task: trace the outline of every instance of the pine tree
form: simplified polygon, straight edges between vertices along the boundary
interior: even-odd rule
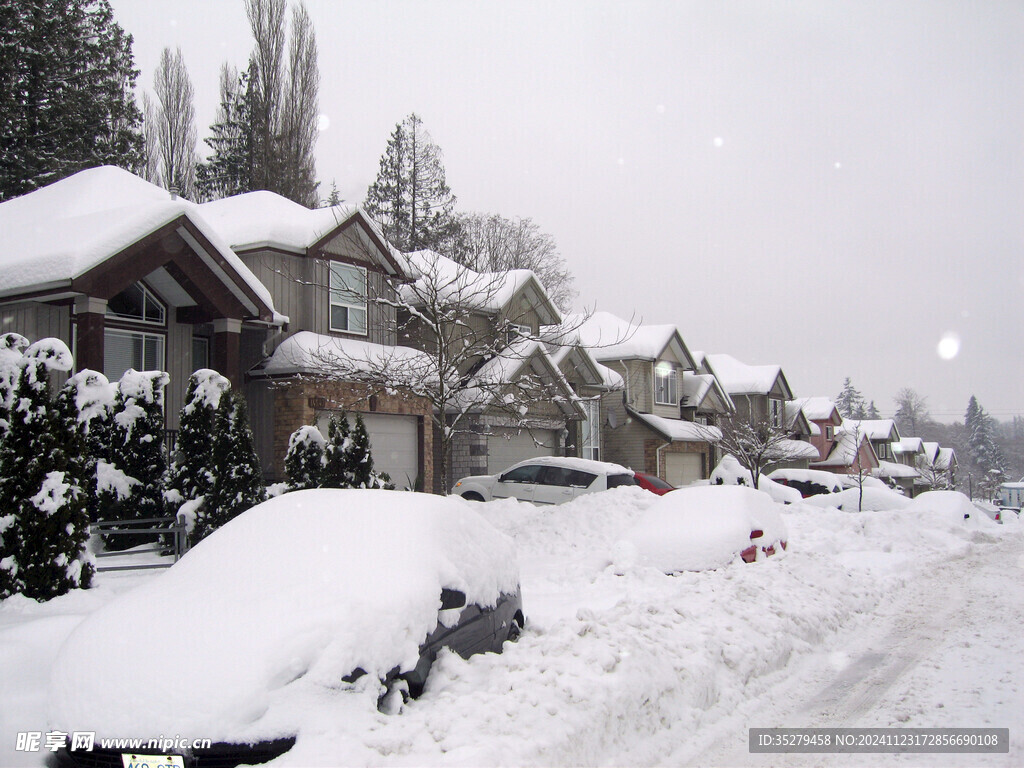
[[[285,459],[285,469],[290,491],[321,487],[325,458],[325,450],[326,442],[318,429],[312,426],[302,426],[290,436],[288,449]]]
[[[196,168],[196,186],[197,196],[200,200],[207,201],[237,195],[254,189],[252,177],[253,155],[251,125],[251,108],[248,95],[249,72],[244,72],[240,75],[225,62],[220,73],[220,105],[214,124],[210,126],[211,136],[204,141],[213,151],[209,159]]]
[[[1006,462],[996,438],[995,424],[991,416],[987,414],[972,394],[965,417],[965,428],[970,459],[978,476],[978,486],[990,498],[1006,476]]]
[[[266,490],[262,480],[262,473],[247,415],[246,400],[238,392],[229,391],[222,394],[215,416],[212,439],[212,462],[214,469],[214,479],[208,494],[197,515],[195,526],[190,535],[190,540],[195,544],[243,512],[265,500]]]
[[[70,589],[89,586],[94,570],[84,547],[89,535],[82,483],[81,441],[74,425],[74,416],[66,406],[61,413],[51,400],[50,376],[52,371],[69,371],[73,364],[71,352],[57,339],[45,339],[26,348],[16,391],[18,406],[11,411],[8,435],[0,445],[0,492],[7,514],[0,518],[0,599],[19,592],[30,598],[43,600],[66,593]]]
[[[102,520],[101,494],[99,485],[98,466],[101,461],[109,467],[113,420],[113,409],[117,390],[102,373],[86,369],[69,378],[58,397],[61,409],[67,414],[74,414],[75,428],[82,441],[83,470],[85,474],[83,486],[86,496],[86,507],[90,521]]]
[[[881,415],[875,404],[873,400],[869,404],[866,411],[866,418],[872,420],[876,420],[881,418]]]
[[[141,115],[133,97],[136,71],[131,52],[132,39],[114,20],[109,0],[35,0],[31,2],[6,2],[0,5],[0,129],[0,201],[34,190],[88,167],[105,164],[118,165],[134,172],[144,166]]]
[[[351,432],[352,446],[348,456],[348,473],[351,478],[351,485],[355,488],[370,488],[377,487],[377,477],[373,470],[373,462],[368,434],[361,414],[357,413],[355,424]]]
[[[402,251],[416,251],[426,249],[440,249],[445,242],[450,242],[458,225],[454,212],[455,197],[446,183],[441,149],[432,141],[419,116],[412,113],[394,128],[380,161],[378,176],[368,189],[364,205],[367,211],[379,224],[390,242]]]
[[[864,400],[862,395],[852,384],[850,377],[846,377],[844,381],[842,390],[835,400],[836,407],[841,416],[845,418],[864,418]]]
[[[167,512],[164,494],[166,463],[164,451],[164,421],[163,412],[164,390],[169,380],[167,373],[157,371],[141,372],[130,369],[120,379],[114,407],[114,423],[112,429],[110,460],[115,476],[99,491],[104,519],[125,521],[161,517]],[[120,534],[106,537],[108,548],[121,550],[149,541],[152,537]]]
[[[9,429],[9,419],[15,400],[15,394],[21,374],[24,350],[28,348],[30,342],[24,337],[15,333],[7,333],[0,336],[0,444]]]
[[[178,433],[174,458],[168,473],[166,498],[176,512],[182,504],[190,502],[199,505],[212,488],[216,475],[213,464],[213,442],[215,417],[222,398],[230,389],[230,381],[212,369],[199,369],[191,374],[186,390],[185,403],[180,413]]]
[[[352,475],[351,470],[352,462],[350,458],[353,442],[350,434],[351,430],[346,414],[343,412],[331,417],[328,427],[328,436],[325,451],[324,467],[321,479],[321,487],[330,488],[352,488]]]

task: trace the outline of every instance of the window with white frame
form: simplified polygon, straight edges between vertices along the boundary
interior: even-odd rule
[[[332,261],[330,268],[330,330],[363,335],[367,334],[367,274],[364,268]]]
[[[587,416],[581,423],[582,444],[581,449],[581,458],[600,460],[600,397],[580,401]]]
[[[834,427],[830,425],[826,425],[825,430],[825,436],[826,440],[832,441],[834,438]]]
[[[107,303],[106,315],[112,318],[163,325],[166,320],[166,310],[164,304],[142,283],[136,283],[125,290],[111,298]]]
[[[659,362],[655,368],[655,404],[675,405],[678,403],[677,386],[677,376],[675,368],[671,363],[663,362]]]
[[[532,334],[532,326],[525,324],[511,323],[507,326],[506,335],[506,343],[511,343],[520,338],[529,338]]]
[[[779,399],[771,398],[769,399],[770,415],[770,422],[773,427],[781,427],[783,424],[783,401]]]
[[[141,371],[165,370],[165,340],[164,335],[108,328],[104,333],[104,375],[111,381],[117,381],[130,368]]]

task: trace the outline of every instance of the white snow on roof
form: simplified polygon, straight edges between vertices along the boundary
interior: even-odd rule
[[[578,329],[579,338],[597,360],[602,361],[636,358],[654,360],[660,356],[678,331],[676,325],[642,325],[637,322],[624,320],[608,312],[600,311],[586,317],[575,315],[566,318],[567,324]]]
[[[343,205],[317,209],[309,209],[278,194],[267,191],[255,191],[201,204],[199,208],[203,215],[235,250],[258,245],[272,245],[291,250],[303,251],[357,213],[357,207]]]
[[[687,399],[685,400],[687,407],[699,407],[714,386],[715,378],[708,374],[695,374],[691,372],[684,372],[681,389],[682,395]]]
[[[431,357],[424,352],[403,346],[387,346],[361,340],[329,336],[306,331],[302,331],[287,338],[274,350],[273,354],[249,372],[254,376],[280,376],[307,373],[356,374],[386,368],[390,371],[407,371],[421,382],[437,378],[436,369]]]
[[[777,365],[748,365],[727,354],[708,354],[707,358],[722,385],[729,394],[759,394],[766,395],[771,391],[781,373],[781,367]]]
[[[413,306],[420,306],[436,298],[446,304],[488,313],[496,313],[503,309],[521,288],[532,282],[537,292],[538,301],[534,306],[540,315],[542,324],[558,324],[562,317],[549,298],[541,282],[531,270],[519,269],[500,272],[483,273],[470,269],[435,251],[422,250],[405,254],[413,282],[399,288],[402,299]]]
[[[869,440],[878,441],[889,439],[894,434],[898,435],[894,420],[890,419],[866,420],[844,419],[841,428],[844,431],[854,431],[859,429],[861,433],[867,436]]]
[[[898,454],[909,453],[923,453],[924,451],[922,438],[908,437],[892,443],[893,452]]]
[[[459,409],[464,411],[488,406],[503,397],[513,397],[502,393],[503,386],[515,383],[522,375],[533,375],[540,383],[555,384],[563,394],[553,396],[552,400],[563,410],[573,411],[568,401],[577,397],[557,366],[547,354],[542,343],[532,339],[519,339],[483,364],[468,381],[465,387],[454,399]],[[526,415],[527,406],[520,404],[519,409],[522,416]],[[534,362],[539,362],[543,372],[538,372],[534,367]],[[505,406],[516,404],[506,400]]]
[[[792,402],[798,405],[803,411],[806,417],[812,421],[816,421],[829,420],[836,409],[834,401],[827,397],[822,397],[810,397],[796,398]]]
[[[668,437],[674,442],[718,442],[721,438],[721,432],[717,427],[698,424],[683,420],[666,418],[651,414],[632,412],[631,415]]]
[[[0,204],[0,294],[61,283],[79,276],[163,226],[183,215],[189,218],[241,278],[268,308],[273,309],[273,301],[269,292],[198,212],[198,207],[185,199],[172,200],[168,192],[122,169],[111,166],[103,166],[83,171],[18,198]]]
[[[860,443],[854,443],[854,433],[837,431],[835,442],[829,454],[825,459],[811,463],[813,467],[817,466],[838,467],[849,467],[857,461],[860,445],[866,438],[862,433]]]
[[[778,442],[779,452],[788,460],[806,460],[816,461],[820,456],[818,449],[810,443],[802,440],[789,439]]]
[[[575,350],[586,357],[598,373],[601,379],[600,386],[610,390],[624,389],[624,381],[621,375],[610,368],[596,361],[588,350],[580,344],[558,343],[545,343],[545,350],[556,366],[560,366],[566,357]]]
[[[880,478],[915,478],[920,476],[920,473],[913,467],[896,462],[885,461],[883,460],[879,462],[879,467],[871,472],[873,475]]]

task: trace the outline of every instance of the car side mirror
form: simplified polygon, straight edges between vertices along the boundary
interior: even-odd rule
[[[447,588],[443,588],[441,592],[441,610],[457,609],[465,607],[466,603],[466,595],[461,591]]]

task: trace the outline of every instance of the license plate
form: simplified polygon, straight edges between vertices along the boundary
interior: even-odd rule
[[[157,755],[135,754],[124,753],[121,755],[123,768],[185,768],[184,763],[184,757],[181,755]]]

